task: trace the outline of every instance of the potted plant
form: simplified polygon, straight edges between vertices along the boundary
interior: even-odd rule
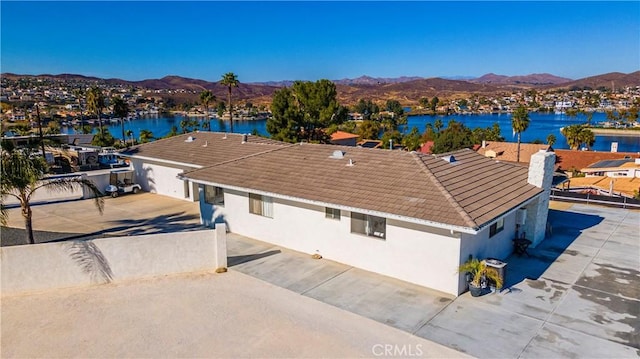
[[[503,286],[502,279],[495,268],[487,266],[485,262],[477,259],[471,259],[459,267],[459,273],[468,273],[468,282],[471,295],[475,297],[482,295],[484,290],[487,286],[487,281],[492,281],[496,284],[496,288],[499,289]]]

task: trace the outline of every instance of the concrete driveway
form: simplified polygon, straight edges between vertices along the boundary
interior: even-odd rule
[[[529,249],[529,256],[507,258],[507,289],[477,298],[472,297],[467,293],[454,299],[442,293],[326,260],[313,260],[310,256],[239,236],[231,236],[228,244],[230,268],[296,292],[477,357],[492,358],[632,358],[640,357],[640,212],[583,205],[563,205],[563,210],[553,209],[550,213],[553,234],[535,249]]]
[[[640,357],[640,212],[592,206],[563,204],[561,209],[552,209],[549,217],[554,234],[535,249],[529,249],[530,256],[507,258],[507,289],[478,298],[471,297],[467,293],[455,299],[442,293],[323,259],[313,259],[307,254],[295,252],[242,236],[230,235],[228,242],[230,271],[243,273],[299,294],[288,299],[308,297],[341,309],[448,347],[476,357],[525,358],[533,357],[628,358]],[[160,218],[162,210],[172,218],[197,214],[197,205],[194,212],[183,211],[177,206],[183,202],[157,196],[149,201],[166,202],[153,218]],[[99,226],[105,232],[113,225],[120,230],[122,219],[109,219],[110,223],[102,222]],[[147,231],[154,232],[154,220],[143,219]],[[185,229],[197,225],[187,220]],[[133,214],[142,213],[131,204]],[[137,231],[135,221],[129,221],[133,229]],[[95,220],[99,220],[94,209],[93,214]],[[163,220],[156,224],[163,228]],[[140,207],[149,206],[141,201]]]

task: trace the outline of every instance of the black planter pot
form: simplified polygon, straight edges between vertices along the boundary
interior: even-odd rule
[[[483,293],[483,288],[479,286],[476,286],[470,283],[469,284],[469,290],[471,294],[472,297],[478,297],[482,295]]]

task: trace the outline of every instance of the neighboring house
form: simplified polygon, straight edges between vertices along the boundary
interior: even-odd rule
[[[630,159],[640,158],[640,153],[618,152],[585,151],[557,149],[555,151],[557,158],[557,166],[558,170],[568,171],[570,172],[574,170],[578,171],[600,161]]]
[[[588,177],[622,177],[631,178],[640,177],[640,158],[633,159],[626,159],[608,160],[600,161],[580,170],[584,174]]]
[[[203,132],[194,132],[188,134],[176,136],[132,147],[121,152],[120,155],[129,159],[136,174],[136,179],[144,191],[192,201],[198,201],[197,186],[191,185],[177,177],[185,171],[202,168],[215,164],[251,156],[265,151],[292,145],[255,136],[246,136],[246,141],[242,141],[243,135],[228,135],[223,133]]]
[[[331,135],[331,139],[330,142],[335,145],[354,146],[356,146],[359,137],[358,135],[342,131],[336,131]]]
[[[225,223],[230,231],[295,250],[312,254],[451,294],[458,295],[466,289],[465,277],[456,271],[469,257],[506,259],[513,250],[512,238],[523,232],[536,246],[544,237],[555,154],[541,151],[532,157],[530,168],[493,160],[467,150],[436,156],[403,151],[381,151],[364,148],[309,144],[286,144],[255,137],[234,134],[196,133],[141,145],[127,152],[142,179],[164,188],[175,187],[180,196],[194,200],[199,199],[202,224],[213,227],[217,223]]]
[[[434,141],[428,141],[423,144],[420,147],[418,151],[419,152],[423,154],[432,154],[432,148],[434,144]]]
[[[476,150],[479,154],[502,161],[517,162],[518,144],[513,142],[505,142],[483,141],[483,144]],[[549,145],[543,144],[520,143],[520,163],[528,163],[532,155],[540,151],[554,151]]]

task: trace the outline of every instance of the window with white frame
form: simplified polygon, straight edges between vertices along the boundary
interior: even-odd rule
[[[502,218],[491,224],[490,229],[490,237],[492,237],[503,230],[504,228],[504,219]]]
[[[369,215],[355,212],[351,212],[351,233],[363,234],[369,236],[384,240],[386,237],[386,220],[385,218]]]
[[[325,216],[326,218],[340,220],[341,213],[340,209],[339,209],[327,207],[325,209]]]
[[[256,194],[251,194],[250,192],[249,197],[249,212],[253,214],[260,215],[266,217],[273,218],[273,201],[272,197],[265,196]]]
[[[220,187],[205,185],[204,192],[205,190],[205,202],[209,204],[224,206],[224,189]]]

